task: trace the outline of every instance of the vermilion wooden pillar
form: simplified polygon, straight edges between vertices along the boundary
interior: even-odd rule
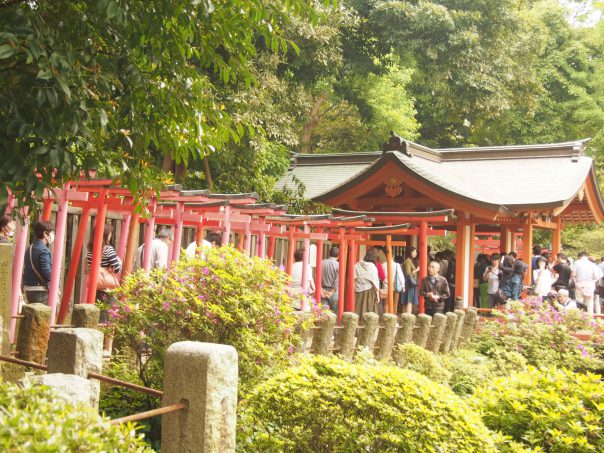
[[[556,256],[561,250],[561,240],[562,228],[561,217],[556,217],[555,221],[557,228],[552,231],[552,258]]]
[[[57,321],[58,324],[62,324],[64,321],[69,309],[69,303],[76,279],[78,266],[84,245],[84,241],[89,219],[90,208],[87,204],[83,209],[79,222],[77,234],[73,249],[67,276],[65,280],[60,308]]]
[[[93,304],[96,300],[96,295],[97,285],[103,249],[103,236],[107,207],[106,198],[107,190],[103,188],[98,195],[98,205],[93,242],[92,259],[89,276],[86,303]]]
[[[317,250],[316,257],[316,267],[315,290],[315,299],[317,304],[321,304],[322,280],[322,271],[323,249],[323,240],[318,239],[316,243]]]
[[[292,268],[294,260],[294,254],[296,247],[295,231],[297,227],[293,225],[288,225],[288,251],[286,267],[286,273],[291,276],[292,272]]]
[[[310,227],[304,224],[303,229],[305,236],[303,240],[303,250],[302,278],[301,286],[304,291],[309,291],[308,284],[309,262],[309,255],[310,239],[308,236],[310,233]],[[306,307],[302,307],[303,309]]]
[[[393,271],[392,261],[393,259],[392,254],[391,235],[387,233],[386,238],[386,247],[387,269],[387,281],[388,287],[387,308],[387,312],[392,314],[396,314],[394,308],[394,299],[393,284],[394,280]]]
[[[173,233],[172,253],[171,262],[178,262],[180,257],[180,253],[182,246],[183,214],[184,204],[182,201],[177,202],[176,211],[175,225]]]
[[[117,251],[117,255],[124,261],[125,259],[125,255],[129,234],[130,225],[130,221],[132,217],[132,212],[125,214],[122,218],[121,225],[119,242]]]
[[[228,245],[230,241],[231,225],[231,215],[232,211],[231,206],[225,206],[224,209],[224,230],[222,240],[222,246],[224,246]]]
[[[44,199],[43,205],[44,204],[41,220],[45,222],[51,221],[50,220],[52,211],[52,207],[54,202],[54,197],[53,199],[52,194],[49,198]]]
[[[28,211],[25,207],[21,212],[21,218],[16,219],[17,224],[15,254],[13,266],[12,284],[11,305],[10,336],[10,341],[14,343],[14,339],[16,324],[16,316],[19,310],[19,300],[21,293],[21,288],[23,268],[27,239],[29,235],[29,221],[27,217]]]
[[[268,259],[272,261],[274,259],[275,241],[275,237],[273,236],[269,236],[268,252],[267,255]]]
[[[135,258],[138,245],[139,227],[140,213],[135,211],[134,211],[130,219],[130,224],[128,228],[128,237],[121,278],[123,280],[127,275],[131,273],[132,265]]]
[[[354,312],[356,308],[355,305],[355,275],[354,270],[357,260],[357,248],[355,239],[348,242],[347,253],[348,251],[346,282],[345,298],[346,310],[349,311]],[[342,275],[340,273],[340,278]]]
[[[427,235],[428,227],[427,221],[421,220],[419,228],[419,271],[418,292],[422,281],[427,275],[428,259],[428,239]],[[422,314],[426,312],[425,311],[424,298],[421,296],[419,296],[419,302],[418,313]]]
[[[144,235],[144,242],[143,251],[142,266],[145,271],[149,271],[151,267],[152,249],[152,243],[154,238],[155,222],[155,209],[156,203],[153,199],[149,204],[149,214],[146,220]]]
[[[345,278],[346,274],[347,254],[348,250],[347,243],[344,237],[344,229],[340,229],[339,234],[339,244],[340,248],[339,259],[339,270],[338,293],[338,322],[340,322],[342,315],[344,311],[345,295]]]
[[[503,252],[507,253],[509,250],[510,245],[508,242],[508,228],[505,226],[501,226],[500,229],[500,251]]]
[[[52,270],[49,288],[48,305],[51,310],[51,325],[55,322],[56,309],[59,297],[59,289],[60,281],[63,269],[63,258],[65,246],[65,242],[68,208],[69,204],[67,200],[67,195],[70,188],[70,183],[66,183],[59,195],[56,227],[55,228],[55,242],[53,247],[52,262]]]
[[[529,286],[532,278],[532,269],[531,265],[532,257],[532,245],[533,247],[532,239],[533,227],[531,217],[531,213],[527,213],[527,220],[523,228],[523,241],[522,245],[523,251],[523,260],[528,267],[528,271],[526,273],[524,277],[524,285]]]

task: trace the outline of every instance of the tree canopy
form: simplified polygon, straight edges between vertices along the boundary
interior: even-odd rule
[[[345,0],[340,2],[289,0],[231,0],[219,3],[195,0],[113,0],[48,2],[0,1],[0,18],[4,26],[0,35],[0,147],[3,165],[0,171],[0,205],[8,188],[22,198],[96,167],[101,174],[116,175],[134,192],[143,193],[167,180],[161,170],[175,170],[175,178],[189,186],[225,191],[259,191],[264,199],[272,198],[273,184],[289,165],[289,151],[316,153],[378,150],[390,131],[430,146],[468,146],[562,141],[593,137],[588,151],[597,157],[604,152],[604,21],[587,22],[556,0]],[[588,1],[576,3],[593,7]]]

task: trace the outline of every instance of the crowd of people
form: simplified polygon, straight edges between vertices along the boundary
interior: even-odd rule
[[[555,300],[566,309],[577,308],[596,314],[601,314],[601,301],[604,297],[604,256],[599,263],[585,252],[580,252],[576,261],[562,253],[552,257],[537,244],[533,249],[530,268],[514,251],[508,253],[478,254],[474,267],[473,297],[472,303],[475,307],[496,308],[510,299],[517,300],[524,291],[548,300]],[[405,256],[396,256],[388,267],[386,251],[382,246],[367,249],[365,257],[354,265],[355,310],[360,316],[366,312],[384,313],[388,290],[388,268],[392,271],[394,301],[398,313],[416,313],[420,296],[424,297],[426,314],[442,313],[454,310],[456,260],[453,252],[449,250],[429,254],[428,275],[419,282],[418,250],[407,246]],[[26,302],[48,303],[48,291],[50,284],[52,260],[50,248],[54,241],[54,226],[48,222],[36,222],[32,227],[34,239],[25,252],[23,278],[23,294]],[[123,265],[112,245],[113,227],[105,223],[102,238],[103,247],[98,278],[97,299],[106,299],[106,291],[119,285],[118,275]],[[332,246],[322,264],[321,301],[337,313],[339,302],[339,247]],[[173,239],[173,234],[170,228],[161,228],[150,245],[149,268],[164,268],[168,266],[169,252]],[[312,270],[307,271],[307,283],[302,285],[304,250],[295,250],[292,271],[292,290],[300,292],[305,291],[314,295],[315,288]],[[193,241],[184,252],[191,257],[197,253],[203,256],[205,251],[222,243],[222,235],[211,232],[200,246]],[[14,222],[4,215],[0,220],[0,243],[11,241],[15,230]],[[135,270],[143,267],[144,245],[140,245],[132,266]],[[94,232],[87,246],[87,264],[91,266]],[[529,287],[524,285],[526,273],[532,269]]]
[[[473,302],[474,306],[484,308],[496,308],[509,299],[518,300],[523,289],[529,294],[548,300],[555,300],[566,308],[579,308],[595,314],[601,314],[601,300],[604,296],[604,257],[597,263],[594,257],[589,256],[587,252],[579,252],[577,261],[563,253],[559,253],[554,257],[537,245],[535,245],[531,259],[531,285],[524,286],[525,276],[529,268],[513,251],[506,254],[494,253],[490,255],[479,254],[474,265],[474,285]]]

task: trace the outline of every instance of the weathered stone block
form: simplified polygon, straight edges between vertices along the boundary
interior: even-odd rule
[[[10,330],[11,310],[12,284],[13,248],[12,244],[0,244],[0,333],[0,353],[7,356],[10,352],[10,340],[9,336]]]
[[[457,315],[457,320],[452,340],[450,349],[452,350],[457,348],[461,334],[465,318],[465,311],[457,309],[453,312]]]
[[[424,314],[420,314],[417,318],[413,336],[413,342],[417,345],[425,348],[430,331],[431,321],[432,320],[431,316]]]
[[[321,316],[323,317],[317,322],[317,328],[314,334],[311,348],[314,353],[320,355],[325,355],[329,354],[336,320],[336,314],[329,312]]]
[[[185,341],[173,344],[167,350],[165,361],[163,391],[163,406],[184,402],[188,404],[188,409],[164,415],[162,422],[162,452],[167,453],[195,452],[212,453],[216,452],[226,453],[235,451],[236,435],[236,419],[238,372],[237,352],[232,346]]]
[[[398,324],[399,322],[399,328],[396,339],[396,344],[408,343],[412,341],[414,332],[414,328],[416,321],[416,316],[410,313],[404,313],[399,315]]]
[[[376,358],[379,360],[386,360],[391,357],[398,326],[397,325],[397,315],[387,313],[382,316],[383,328],[378,332],[377,343],[377,349],[378,347]]]
[[[48,373],[64,373],[77,375],[86,378],[89,372],[101,373],[102,367],[103,333],[95,329],[73,328],[63,328],[54,330],[50,335],[48,351]]]
[[[426,349],[427,349],[435,354],[439,352],[440,347],[445,329],[447,324],[447,317],[443,314],[438,313],[434,315],[432,320],[430,333],[427,340]]]
[[[456,327],[457,319],[457,314],[451,312],[446,313],[447,321],[440,348],[440,353],[445,353],[449,352],[451,345],[454,332]]]
[[[376,313],[370,312],[365,312],[362,317],[362,327],[359,331],[357,345],[359,348],[363,347],[367,347],[372,352],[375,341],[375,337],[376,331],[378,327],[379,317]]]
[[[356,329],[358,325],[359,318],[357,314],[353,312],[346,312],[342,314],[341,323],[341,327],[336,336],[336,341],[335,343],[337,351],[343,358],[348,360],[353,357],[356,337]]]
[[[22,308],[23,319],[21,319],[17,341],[17,358],[42,364],[46,361],[45,360],[50,331],[50,320],[52,311],[48,306],[38,303],[32,304],[25,304]]]
[[[477,313],[476,309],[472,307],[467,310],[465,314],[464,324],[462,325],[460,339],[457,346],[460,346],[466,342],[470,337],[472,333],[475,328],[477,321]]]
[[[312,315],[308,312],[297,312],[296,314],[299,318],[299,322],[296,327],[295,332],[299,335],[301,339],[301,343],[298,349],[300,353],[308,350],[310,348],[314,334],[314,331],[308,327]]]
[[[98,329],[99,320],[100,316],[100,308],[93,304],[75,304],[73,308],[72,317],[72,324],[77,328],[85,328]]]
[[[23,379],[21,383],[33,385],[45,385],[55,389],[60,396],[73,405],[80,403],[84,403],[98,409],[99,396],[94,382],[79,376],[68,374],[56,373],[54,374],[46,374],[34,376],[29,376]]]

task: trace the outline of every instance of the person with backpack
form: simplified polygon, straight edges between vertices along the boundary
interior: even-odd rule
[[[47,222],[38,222],[34,224],[33,229],[36,239],[25,252],[24,260],[23,283],[23,290],[27,303],[40,303],[48,305],[48,300],[51,275],[52,258],[49,246],[54,243],[55,229],[51,223]]]

